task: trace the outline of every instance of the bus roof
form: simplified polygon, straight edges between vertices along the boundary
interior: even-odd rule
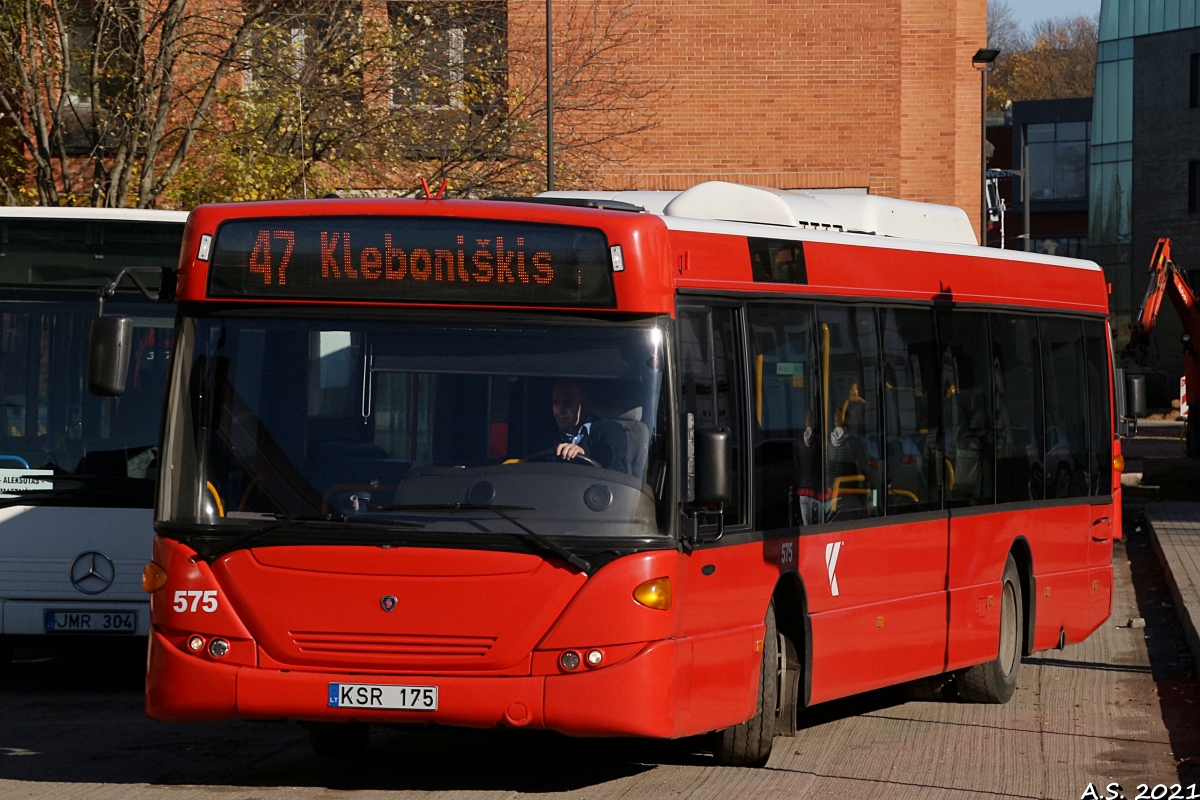
[[[188,217],[188,212],[141,209],[41,206],[0,206],[0,218],[74,219],[84,220],[139,221],[171,223],[185,223]]]
[[[189,216],[180,265],[178,298],[182,301],[263,302],[302,302],[307,304],[439,306],[467,304],[499,308],[589,309],[646,313],[673,313],[677,291],[751,292],[760,295],[882,298],[918,302],[950,302],[1068,310],[1096,314],[1108,313],[1107,287],[1101,269],[1091,262],[963,244],[779,224],[699,218],[664,213],[687,193],[678,193],[655,214],[626,205],[584,202],[589,199],[625,201],[630,195],[608,192],[507,201],[350,198],[274,201],[200,206]],[[414,229],[413,219],[463,220],[499,222],[507,248],[516,240],[510,224],[558,225],[602,231],[609,245],[621,247],[626,270],[612,262],[612,299],[601,304],[530,303],[498,295],[430,294],[436,276],[410,292],[397,283],[361,280],[355,267],[345,271],[360,287],[315,281],[302,297],[296,281],[253,289],[263,267],[246,249],[247,267],[231,274],[232,263],[221,267],[220,286],[210,285],[209,248],[219,248],[219,230],[225,222],[261,220],[265,228],[258,233],[281,260],[290,237],[306,236],[309,267],[294,261],[292,269],[311,270],[318,246],[312,224],[330,226],[329,247],[335,246],[337,230],[354,228],[354,254],[348,253],[350,235],[343,237],[338,261],[371,257],[367,278],[377,278],[383,228],[371,218],[396,217],[397,228]],[[802,242],[807,277],[799,283],[758,282],[753,274],[751,250],[757,240]],[[457,244],[409,244],[415,247],[463,248],[464,237],[459,235]],[[225,281],[236,273],[239,289]],[[447,227],[439,221],[429,231]]]

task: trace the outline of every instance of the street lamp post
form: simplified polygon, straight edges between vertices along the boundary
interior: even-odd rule
[[[554,191],[554,116],[552,27],[553,23],[552,0],[546,0],[546,110],[547,142],[547,191]]]
[[[986,108],[987,100],[987,74],[993,67],[1000,50],[994,49],[980,48],[972,58],[972,65],[980,72],[981,78],[981,215],[980,244],[987,247],[988,206],[987,191],[987,140],[986,136],[987,126]]]

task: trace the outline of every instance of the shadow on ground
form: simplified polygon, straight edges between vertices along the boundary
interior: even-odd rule
[[[1143,509],[1146,500],[1126,499],[1123,520],[1124,542],[1114,547],[1114,560],[1124,556],[1129,559],[1139,616],[1145,620],[1146,641],[1153,677],[1156,685],[1164,723],[1169,733],[1172,751],[1183,784],[1200,782],[1200,682],[1197,675],[1197,666],[1189,649],[1168,589],[1162,566],[1153,549]],[[1122,624],[1127,622],[1118,608],[1110,624]],[[1197,497],[1194,484],[1191,498]]]
[[[667,742],[640,740],[578,740],[543,731],[372,728],[372,744],[364,757],[341,761],[312,756],[306,732],[295,723],[234,721],[173,724],[146,719],[143,710],[144,645],[128,641],[17,650],[10,673],[0,681],[0,779],[100,783],[146,783],[163,785],[308,786],[344,789],[483,790],[535,793],[584,789],[646,772],[658,764],[712,764],[702,740]]]

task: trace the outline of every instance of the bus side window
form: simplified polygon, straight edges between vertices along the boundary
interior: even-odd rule
[[[885,308],[881,310],[884,382],[887,474],[887,514],[915,513],[940,509],[944,454],[940,433],[942,398],[939,388],[939,359],[933,312],[929,310]]]
[[[938,328],[941,351],[943,418],[942,426],[945,445],[945,479],[947,506],[990,505],[994,500],[994,442],[991,377],[989,373],[988,318],[986,313],[962,311],[944,311],[938,313]]]
[[[879,411],[879,353],[874,310],[869,307],[822,306],[818,310],[818,347],[822,365],[823,445],[825,449],[824,486],[825,521],[845,521],[882,515],[881,457],[882,453]]]
[[[1082,321],[1042,317],[1041,328],[1043,379],[1045,390],[1046,440],[1045,474],[1047,498],[1086,497],[1089,493],[1088,464],[1086,377]]]
[[[745,451],[742,445],[744,418],[741,412],[741,369],[738,358],[741,348],[736,326],[736,309],[724,307],[706,308],[680,307],[678,322],[682,400],[682,413],[693,415],[695,428],[724,427],[731,429],[733,457],[733,498],[725,510],[726,525],[738,525],[744,520],[742,459]]]
[[[996,489],[996,502],[1022,502],[1044,498],[1042,381],[1038,345],[1037,321],[1034,317],[1004,314],[991,314],[992,374],[995,407]]]
[[[1084,321],[1084,330],[1087,364],[1089,416],[1090,494],[1097,496],[1106,496],[1111,493],[1112,431],[1110,413],[1110,373],[1108,361],[1108,342],[1105,323],[1101,321]]]
[[[820,418],[819,377],[815,347],[813,307],[807,305],[757,304],[748,307],[748,323],[750,330],[752,389],[751,413],[754,421],[755,525],[760,530],[769,530],[814,524],[821,521],[821,477],[822,427]]]

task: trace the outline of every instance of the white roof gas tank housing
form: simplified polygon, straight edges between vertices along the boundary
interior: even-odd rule
[[[559,191],[543,193],[539,196],[622,201],[644,207],[648,213],[664,216],[776,225],[784,227],[875,235],[946,243],[974,245],[978,243],[967,214],[958,207],[896,199],[840,190],[781,190],[714,181],[699,184],[683,192],[657,191]]]

